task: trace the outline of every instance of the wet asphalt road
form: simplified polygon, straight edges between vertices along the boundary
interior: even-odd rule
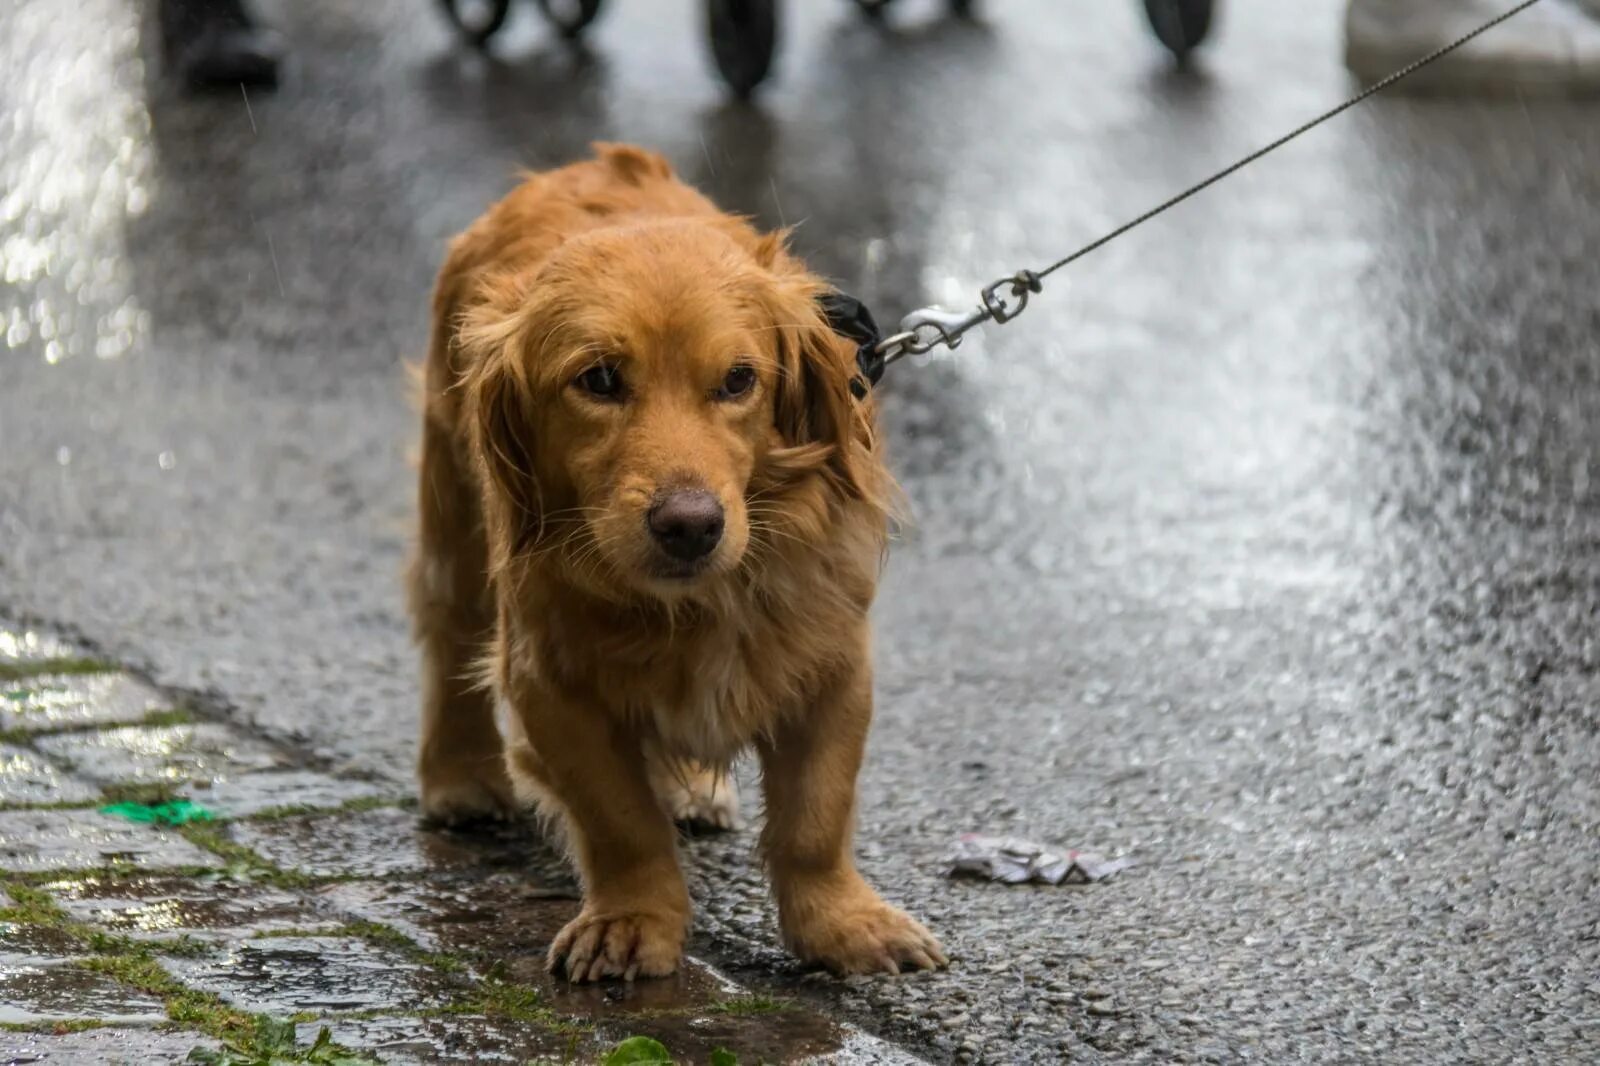
[[[747,981],[807,997],[936,1061],[967,1049],[986,1061],[1585,1061],[1600,1057],[1600,717],[1595,614],[1600,566],[1600,254],[1600,111],[1574,103],[1379,100],[1083,262],[1018,320],[929,365],[893,371],[884,400],[893,454],[917,518],[895,550],[878,611],[880,708],[863,793],[859,849],[870,876],[936,928],[958,961],[947,975],[846,985],[799,978],[779,953],[750,852],[754,834],[690,845],[701,909],[696,948]],[[31,0],[0,12],[0,608],[70,625],[170,682],[214,691],[251,721],[398,780],[409,773],[416,693],[397,581],[407,535],[413,429],[398,362],[421,353],[428,287],[444,241],[506,187],[514,168],[564,162],[597,137],[654,145],[728,207],[800,226],[799,248],[889,316],[1055,257],[1349,92],[1338,58],[1338,3],[1234,0],[1198,73],[1172,74],[1128,3],[1007,0],[981,26],[942,21],[908,0],[901,30],[875,33],[843,3],[793,3],[780,76],[756,109],[727,106],[705,68],[692,4],[614,3],[583,59],[557,49],[524,5],[491,62],[464,53],[425,0],[270,5],[296,53],[278,94],[183,101],[161,85],[135,3]],[[953,834],[977,828],[1135,855],[1135,871],[1090,888],[1014,889],[944,880],[939,859]]]

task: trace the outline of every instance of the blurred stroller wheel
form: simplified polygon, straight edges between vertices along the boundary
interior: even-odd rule
[[[441,5],[449,19],[454,23],[465,38],[476,47],[483,47],[502,26],[509,12],[510,0],[440,0]]]
[[[858,7],[870,18],[876,19],[881,17],[895,0],[856,0]],[[971,15],[977,0],[949,0],[948,6],[951,13],[958,17],[965,17]]]
[[[1145,0],[1144,6],[1151,26],[1159,40],[1180,60],[1186,58],[1189,52],[1203,41],[1210,27],[1214,0]]]
[[[537,0],[538,5],[547,20],[569,39],[576,38],[599,14],[603,0]]]

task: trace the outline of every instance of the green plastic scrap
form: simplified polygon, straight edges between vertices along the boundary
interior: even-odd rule
[[[601,1066],[673,1066],[673,1062],[667,1050],[658,1040],[645,1036],[633,1036],[624,1040],[603,1057]]]
[[[213,820],[215,816],[207,809],[188,800],[180,799],[152,805],[129,802],[115,803],[100,808],[101,813],[117,816],[133,822],[177,826],[192,822]]]

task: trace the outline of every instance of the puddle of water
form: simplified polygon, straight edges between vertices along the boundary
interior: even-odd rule
[[[547,937],[536,951],[522,954],[506,968],[517,979],[541,987],[551,1007],[563,1013],[599,1021],[622,1014],[662,1010],[701,1010],[709,1008],[728,998],[721,982],[701,968],[684,964],[670,977],[627,982],[614,981],[601,983],[573,984],[550,976],[544,972],[544,957],[550,941]]]
[[[275,930],[300,929],[330,924],[315,909],[311,900],[280,889],[230,880],[155,877],[112,881],[92,879],[56,883],[48,887],[73,918],[136,939],[167,938],[186,934],[200,938],[238,940]]]
[[[150,712],[167,708],[167,702],[158,691],[129,676],[120,674],[48,675],[0,683],[0,730],[52,730],[89,724],[137,721]]]
[[[50,803],[88,802],[99,798],[99,789],[68,774],[38,754],[13,746],[0,744],[0,801],[14,804],[25,803]]]
[[[176,835],[153,827],[125,822],[90,810],[0,811],[0,871],[25,872],[101,867],[117,861],[151,869],[184,866],[220,867],[221,859]]]
[[[403,882],[352,882],[329,886],[318,894],[330,909],[397,928],[428,949],[466,956],[481,969],[495,963],[508,977],[537,989],[548,1006],[561,1013],[598,1024],[612,1041],[639,1031],[658,1037],[681,1062],[705,1062],[716,1047],[728,1047],[745,1062],[790,1062],[838,1049],[842,1032],[830,1020],[800,1008],[741,1015],[720,1012],[719,1006],[740,995],[742,990],[709,968],[690,963],[667,979],[575,985],[551,977],[543,969],[549,942],[580,907],[570,883],[550,889],[527,877],[499,871],[486,875]],[[662,1018],[659,1013],[681,1012],[678,1017]]]
[[[226,774],[281,767],[286,761],[282,753],[263,742],[247,737],[218,722],[165,726],[133,726],[86,733],[72,733],[40,738],[35,746],[76,768],[83,775],[105,784],[133,782],[148,783],[165,782],[180,786],[207,781]]]
[[[139,1024],[165,1021],[166,1017],[163,1001],[153,996],[126,988],[108,976],[85,970],[61,961],[37,962],[12,959],[0,964],[0,1023],[29,1024],[57,1020],[94,1019],[113,1024]]]
[[[163,964],[189,985],[215,993],[244,1010],[282,1015],[305,1011],[320,1013],[360,1011],[392,1011],[399,1013],[443,1005],[461,990],[454,980],[352,938],[308,936],[248,940],[218,958],[165,960]]]

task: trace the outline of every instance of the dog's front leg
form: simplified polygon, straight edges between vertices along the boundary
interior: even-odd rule
[[[881,899],[856,870],[851,852],[856,782],[871,716],[871,681],[863,629],[860,660],[825,688],[812,706],[790,716],[759,746],[767,801],[767,824],[763,838],[785,942],[802,960],[820,963],[837,973],[899,972],[906,968],[935,968],[947,962],[938,942],[921,924]]]
[[[689,897],[677,862],[675,830],[652,790],[638,739],[621,721],[538,680],[513,678],[507,692],[522,736],[513,735],[509,753],[514,778],[560,814],[585,887],[581,913],[557,935],[548,954],[548,967],[574,981],[593,981],[605,977],[666,976],[675,970],[680,959],[690,914]]]

